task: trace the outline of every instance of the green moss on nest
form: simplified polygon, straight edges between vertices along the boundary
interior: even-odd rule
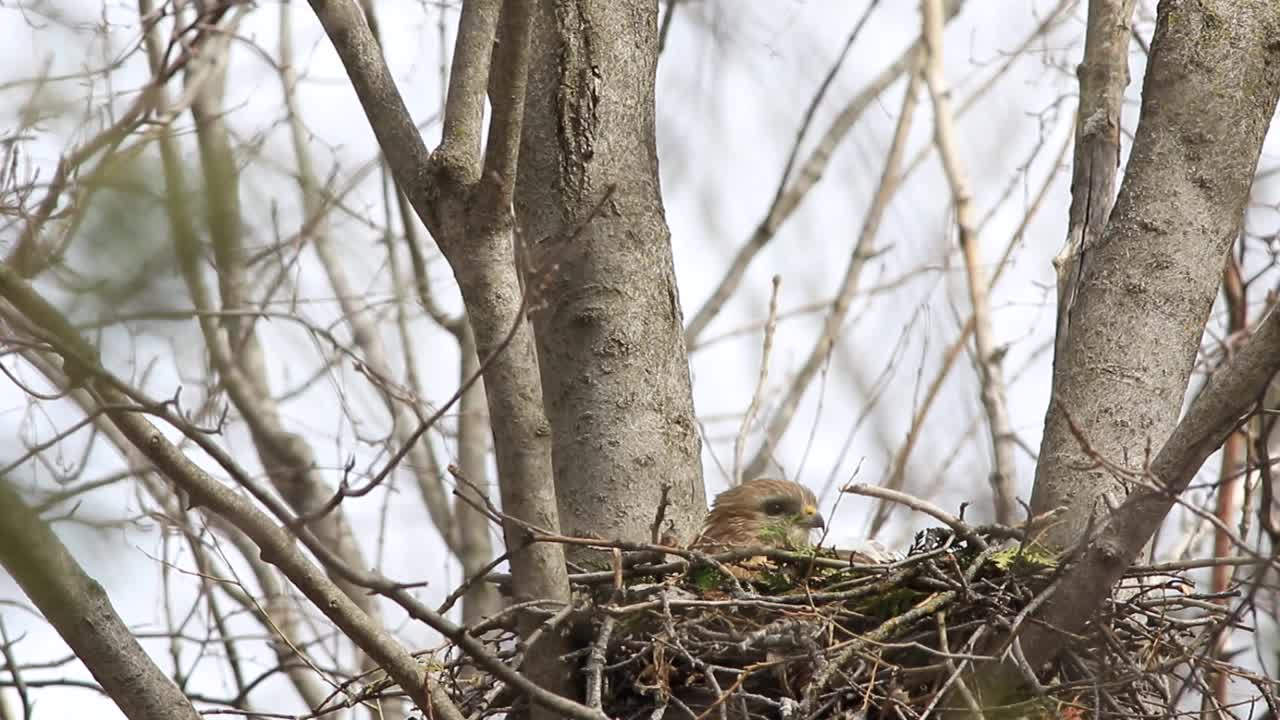
[[[992,556],[991,561],[996,568],[1013,573],[1026,572],[1033,572],[1043,569],[1055,568],[1058,564],[1057,555],[1041,544],[1034,543],[1019,545],[995,552]]]

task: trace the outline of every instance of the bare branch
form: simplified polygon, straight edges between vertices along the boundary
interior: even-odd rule
[[[367,308],[357,304],[357,296],[348,280],[340,258],[332,243],[327,223],[323,218],[319,186],[296,98],[297,76],[292,64],[290,9],[286,4],[281,6],[281,76],[291,138],[298,169],[298,183],[304,209],[308,217],[319,217],[310,233],[313,246],[351,330],[353,342],[360,349],[362,362],[366,363],[373,374],[381,378],[392,378],[392,370],[380,332]],[[432,521],[451,550],[458,553],[457,532],[443,484],[440,466],[428,441],[420,436],[415,439],[414,429],[419,423],[407,406],[385,391],[379,393],[392,420],[394,437],[402,447],[408,447],[408,468],[414,477]]]
[[[821,180],[836,149],[856,124],[865,110],[886,90],[919,61],[923,48],[921,39],[916,41],[847,103],[820,139],[797,173],[790,173],[801,137],[796,140],[771,206],[750,237],[740,248],[710,298],[694,313],[685,330],[686,344],[690,349],[696,348],[703,332],[736,291],[754,258],[773,238],[779,229],[799,206],[809,191]],[[947,0],[948,19],[955,17],[963,6],[963,0]],[[830,82],[829,78],[820,88],[811,104],[810,114],[823,97]],[[838,61],[829,73],[830,78],[841,65]],[[850,43],[856,37],[860,22],[849,38]]]
[[[486,220],[493,222],[495,217],[507,217],[511,211],[514,195],[516,176],[525,112],[525,99],[530,61],[530,43],[532,31],[532,0],[506,0],[502,8],[500,34],[495,59],[493,76],[489,80],[489,93],[494,111],[484,158],[484,176],[480,181],[488,207],[481,209]]]
[[[972,314],[943,354],[939,368],[930,382],[912,419],[903,443],[896,453],[884,485],[889,488],[900,490],[906,481],[906,467],[913,451],[922,434],[925,422],[937,398],[945,381],[967,343],[974,328],[974,319]],[[1062,144],[1053,164],[1043,180],[1037,193],[1024,215],[1018,227],[1011,235],[991,277],[991,287],[995,287],[1003,275],[1014,250],[1021,242],[1025,232],[1048,196],[1059,167],[1071,144],[1069,139]],[[875,537],[888,519],[892,506],[882,502],[877,507],[869,525],[869,534]]]
[[[79,372],[80,382],[92,378],[92,390],[122,434],[196,505],[202,505],[227,519],[249,536],[261,550],[263,559],[279,567],[295,586],[401,686],[425,712],[430,707],[450,720],[462,719],[442,689],[433,683],[424,688],[422,672],[415,659],[298,550],[291,535],[246,499],[202,470],[143,416],[119,383],[102,368],[92,347],[77,335],[65,318],[8,266],[0,266],[0,296],[13,305],[33,325],[50,334],[57,352]],[[288,522],[292,515],[276,497],[258,487],[224,452],[197,433],[190,436],[282,521]],[[341,574],[347,568],[328,545],[304,529],[298,533],[313,553],[327,561],[326,565],[353,585],[351,573]]]
[[[1054,262],[1058,286],[1057,329],[1055,343],[1055,368],[1070,331],[1071,310],[1078,290],[1086,252],[1100,241],[1114,203],[1116,177],[1120,159],[1121,112],[1125,88],[1129,82],[1128,63],[1128,43],[1136,0],[1094,0],[1089,3],[1083,60],[1077,70],[1080,86],[1072,183],[1072,199],[1067,240]]]
[[[1218,524],[1215,530],[1213,553],[1214,558],[1228,558],[1232,553],[1231,543],[1232,539],[1228,526],[1238,509],[1241,470],[1248,467],[1248,441],[1247,430],[1230,433],[1225,440],[1222,449],[1216,498],[1215,519]],[[1247,331],[1248,313],[1246,289],[1237,260],[1230,252],[1225,260],[1222,291],[1226,307],[1228,337],[1240,337]],[[1211,592],[1226,595],[1233,572],[1230,566],[1224,564],[1213,567],[1211,578]],[[1229,673],[1216,671],[1213,675],[1214,699],[1219,703],[1229,703],[1228,694]],[[1225,661],[1227,633],[1220,633],[1215,639],[1214,655],[1217,659]]]
[[[471,482],[465,487],[460,487],[455,491],[461,496],[482,497],[486,499],[491,497],[487,460],[489,449],[490,425],[482,379],[463,393],[459,403],[457,427],[457,450],[458,464],[463,474]],[[453,503],[453,513],[458,525],[458,555],[467,578],[475,576],[492,561],[493,551],[488,520],[460,497]],[[477,583],[465,595],[463,609],[464,625],[470,625],[498,611],[502,604],[496,590],[483,583]],[[459,371],[460,383],[478,374],[481,368],[471,327],[466,325],[459,349],[461,360]]]
[[[330,493],[315,470],[314,451],[299,435],[286,430],[268,383],[264,355],[253,328],[237,314],[248,308],[246,270],[238,193],[239,184],[226,129],[218,116],[225,62],[214,81],[209,82],[191,106],[201,150],[205,187],[210,199],[208,222],[217,265],[220,295],[226,311],[217,324],[199,260],[201,244],[187,199],[187,184],[175,138],[164,134],[159,139],[168,202],[166,210],[173,238],[193,304],[200,311],[199,322],[211,359],[232,401],[247,424],[262,463],[275,488],[297,513],[306,514],[323,505]],[[353,530],[342,513],[330,513],[315,526],[324,543],[346,562],[360,568],[364,563]],[[360,588],[335,575],[334,580],[351,601],[376,624],[379,614],[378,603]],[[159,67],[161,44],[154,28],[144,37],[152,67]],[[166,92],[157,88],[155,103],[163,109],[167,103]],[[140,0],[140,8],[145,16],[151,0]]]
[[[769,372],[769,364],[778,316],[778,303],[781,277],[776,275],[772,278],[772,289],[768,314],[764,329],[761,354],[761,360],[757,383],[734,444],[733,473],[731,480],[733,486],[739,485],[743,482],[742,465],[742,456],[745,442],[759,407],[761,398],[765,391]]]
[[[983,407],[987,415],[993,448],[991,479],[996,521],[1006,525],[1012,521],[1015,506],[1014,489],[1016,484],[1014,436],[1009,416],[1001,361],[1005,351],[996,347],[990,305],[988,280],[981,259],[980,243],[967,172],[960,157],[954,125],[954,118],[945,84],[943,58],[943,12],[941,0],[923,0],[923,33],[926,47],[924,71],[934,110],[934,136],[951,191],[960,245],[963,252],[974,323],[974,338]]]
[[[885,488],[863,484],[854,484],[843,488],[842,492],[877,498],[906,506],[916,511],[927,514],[949,526],[960,536],[972,542],[980,549],[986,549],[986,543],[977,534],[974,529],[958,517],[951,514],[933,504],[905,493]]]
[[[466,184],[474,183],[480,178],[481,140],[485,92],[490,80],[490,70],[500,13],[504,5],[503,0],[469,0],[463,4],[455,42],[445,107],[442,141],[437,153],[446,165],[452,166],[454,180]]]
[[[878,232],[883,216],[901,183],[900,168],[917,102],[918,76],[913,72],[906,87],[893,138],[890,143],[878,187],[864,218],[860,232],[852,248],[841,285],[824,320],[819,336],[801,368],[793,379],[767,427],[761,446],[744,472],[744,478],[757,477],[766,471],[774,449],[788,427],[810,383],[827,359],[844,324],[848,310],[860,286],[861,272],[873,251],[872,244]]]
[[[151,720],[158,718],[197,720],[201,717],[184,694],[149,658],[129,628],[118,615],[101,585],[87,575],[59,539],[4,478],[0,477],[0,563],[50,622],[125,715],[132,720]],[[6,275],[14,271],[5,266]]]
[[[260,558],[260,551],[244,533],[218,515],[200,511],[200,516],[220,533],[234,546],[253,573],[258,585],[258,591],[250,604],[242,602],[262,624],[265,630],[279,638],[272,645],[278,660],[307,707],[318,708],[326,696],[322,685],[315,680],[319,673],[301,649],[304,645],[299,616],[281,584],[277,573]],[[105,436],[127,463],[129,474],[135,476],[172,522],[181,523],[187,514],[175,492],[159,478],[151,464],[108,419],[91,394],[82,387],[69,391],[67,395],[87,416],[94,416],[97,430]],[[68,380],[55,365],[49,354],[29,350],[22,353],[23,358],[57,387],[68,387]]]
[[[385,154],[398,186],[405,192],[418,215],[434,234],[434,211],[427,197],[432,187],[430,154],[408,111],[361,11],[351,0],[310,0],[310,4],[339,56],[381,148],[396,148]]]

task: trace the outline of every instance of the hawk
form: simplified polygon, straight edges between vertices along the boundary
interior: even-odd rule
[[[811,545],[813,532],[824,528],[824,521],[817,508],[817,499],[813,492],[799,483],[777,479],[755,479],[718,494],[699,534],[692,544],[693,549],[713,551],[746,547],[766,547],[782,549],[801,549]]]

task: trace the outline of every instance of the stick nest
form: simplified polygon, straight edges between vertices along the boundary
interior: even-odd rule
[[[577,575],[574,606],[546,612],[542,632],[567,632],[573,641],[572,665],[581,671],[581,697],[613,718],[780,718],[810,720],[937,717],[951,710],[977,707],[968,671],[1002,649],[992,643],[1020,626],[1050,592],[1058,570],[1056,559],[1030,545],[974,534],[963,540],[948,529],[922,531],[905,558],[881,564],[852,564],[823,549],[801,554],[773,551],[744,560],[738,555],[697,556],[691,561],[625,565],[616,553],[614,570]],[[985,718],[1175,717],[1192,689],[1205,682],[1212,631],[1230,620],[1224,607],[1199,594],[1181,574],[1134,568],[1088,628],[1047,667],[1030,669],[1015,649],[1004,653],[1023,670],[1019,704],[984,708]],[[442,677],[470,718],[499,715],[524,701],[453,651]],[[493,653],[518,666],[522,655],[511,629],[489,630]],[[1276,688],[1241,671],[1273,704]]]

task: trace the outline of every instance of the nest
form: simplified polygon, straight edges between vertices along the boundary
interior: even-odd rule
[[[568,632],[576,643],[570,659],[581,672],[581,697],[613,718],[798,718],[909,718],[940,715],[948,703],[961,708],[974,701],[964,680],[996,640],[1020,626],[1043,598],[1059,567],[1052,556],[1021,544],[978,535],[963,539],[947,529],[921,532],[905,558],[881,564],[855,565],[820,550],[808,553],[773,552],[749,560],[699,556],[692,563],[642,564],[578,576],[574,606],[546,612],[543,628]],[[985,709],[985,717],[1169,717],[1178,715],[1198,683],[1204,684],[1213,630],[1232,621],[1225,607],[1193,591],[1195,586],[1177,573],[1154,567],[1132,569],[1086,631],[1048,666],[1034,671],[1022,663],[1025,685],[1018,705]],[[444,666],[452,694],[471,718],[497,716],[524,702],[491,677],[468,666],[456,652]],[[518,666],[522,659],[513,632],[487,627],[493,653]],[[1273,704],[1275,689],[1251,677]]]

